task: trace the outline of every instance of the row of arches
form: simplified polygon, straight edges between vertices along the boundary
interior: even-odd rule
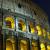
[[[20,40],[19,40],[17,44],[19,45],[16,45],[16,43],[11,41],[12,40],[6,40],[6,50],[30,50],[29,47],[30,49],[29,42],[29,41],[22,39]],[[50,45],[46,46],[47,45],[42,42],[42,44],[41,42],[39,46],[38,45],[37,41],[32,41],[31,44],[31,50],[47,50],[45,49],[50,50]],[[17,48],[17,46],[18,46],[18,47]],[[40,49],[39,47],[40,46]]]
[[[6,16],[5,18],[4,16],[3,27],[4,27],[12,29],[15,29],[16,28],[16,30],[20,30],[24,32],[29,32],[33,34],[36,33],[38,33],[38,35],[42,35],[42,33],[44,37],[45,35],[46,37],[47,31],[38,24],[39,25],[35,25],[34,26],[33,21],[30,21],[27,23],[23,20],[19,18],[20,19],[16,18],[16,20],[14,17],[10,16]],[[16,22],[16,23],[15,24],[15,22]],[[16,27],[15,26],[16,24]]]
[[[50,50],[50,42],[48,40],[46,43],[45,39],[41,38],[38,39],[38,36],[37,39],[31,38],[31,39],[27,37],[23,36],[20,36],[19,32],[17,36],[16,33],[16,32],[9,30],[3,30],[4,35],[3,36],[3,40],[4,38],[3,43],[3,47],[4,45],[3,49],[6,50]],[[10,35],[10,33],[11,33],[11,34]],[[28,34],[28,36],[29,36],[29,35]],[[49,42],[49,43],[48,44],[48,42]],[[4,47],[5,47],[5,48],[4,49]]]

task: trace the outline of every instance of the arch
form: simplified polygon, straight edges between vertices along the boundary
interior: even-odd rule
[[[46,37],[47,32],[43,27],[43,36]]]
[[[42,29],[40,25],[36,25],[37,33],[38,31],[38,36],[42,36]]]
[[[27,41],[25,40],[21,40],[20,43],[20,50],[28,50],[28,48]]]
[[[13,50],[13,46],[11,41],[9,40],[7,40],[6,43],[6,50]]]
[[[25,22],[21,19],[19,19],[18,24],[19,30],[21,30],[25,32],[26,32],[26,26]]]
[[[46,50],[44,43],[41,43],[40,46],[41,50]]]
[[[34,33],[35,33],[35,28],[32,22],[29,22],[29,32]]]
[[[14,24],[15,24],[14,20],[12,16],[9,16],[5,18],[6,23],[7,22],[11,22],[11,25],[10,23],[12,30],[14,28]]]
[[[31,50],[38,50],[38,46],[37,42],[33,41],[32,42],[32,46]]]
[[[48,38],[50,41],[50,32],[47,32]]]
[[[50,45],[47,45],[47,50],[50,50]]]
[[[14,39],[8,38],[6,41],[6,50],[16,50],[16,40]]]

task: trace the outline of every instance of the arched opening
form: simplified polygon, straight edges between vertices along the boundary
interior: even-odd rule
[[[11,22],[7,20],[5,23],[6,23],[6,27],[8,28],[12,28],[11,23]]]
[[[29,32],[31,33],[35,33],[35,28],[32,22],[29,22]]]
[[[50,40],[50,32],[47,32],[48,39]]]
[[[14,39],[8,38],[6,41],[6,50],[16,50],[17,45],[16,44],[16,40]]]
[[[50,50],[50,45],[47,45],[47,50]]]
[[[41,50],[46,50],[45,45],[46,44],[42,43],[40,45]]]
[[[33,41],[32,44],[32,50],[38,50],[38,46],[37,42]]]
[[[6,43],[6,50],[13,50],[13,46],[11,41],[9,40],[7,40]]]
[[[15,24],[14,20],[12,16],[9,16],[5,18],[5,26],[8,28],[14,29],[15,25]]]
[[[24,32],[26,32],[26,26],[24,21],[20,19],[18,23],[18,29]]]
[[[38,31],[38,36],[42,36],[42,29],[40,25],[36,25],[37,33]]]
[[[28,50],[28,48],[27,41],[23,40],[20,41],[20,47],[19,45],[20,49],[21,50]]]
[[[46,37],[47,32],[44,28],[43,31],[43,36]]]

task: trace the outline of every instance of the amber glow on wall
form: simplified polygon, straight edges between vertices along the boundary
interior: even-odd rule
[[[50,50],[50,45],[48,45],[47,48],[47,50]]]
[[[12,29],[14,29],[14,23],[15,25],[13,17],[9,16],[5,18],[5,21],[8,21],[6,22],[10,21],[12,23],[10,24]],[[8,25],[7,27],[9,27]]]
[[[12,39],[8,38],[6,41],[6,50],[16,50],[16,45],[14,44],[16,44],[14,39]]]
[[[34,27],[32,22],[30,22],[29,25],[30,25],[31,33],[35,33],[35,27]]]
[[[21,50],[28,50],[28,48],[27,41],[23,40],[20,41],[20,47],[19,45],[20,49]]]
[[[43,29],[43,36],[45,37],[47,33],[45,29]]]
[[[50,39],[50,33],[48,31],[47,33],[49,41]]]
[[[40,45],[41,50],[46,50],[45,46],[42,42]]]
[[[32,42],[32,48],[30,49],[34,50],[38,50],[38,46],[36,42]]]
[[[6,44],[6,50],[13,50],[13,46],[11,41],[7,41]]]
[[[36,28],[38,32],[39,37],[41,34],[42,36],[42,30],[40,26],[38,25],[37,24]]]

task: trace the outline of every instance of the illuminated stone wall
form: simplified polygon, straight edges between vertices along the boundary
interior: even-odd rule
[[[26,16],[28,16],[32,18],[32,16],[34,20],[35,19],[36,24],[39,24],[43,26],[41,27],[44,27],[48,29],[49,29],[48,18],[47,14],[37,5],[36,4],[31,2],[31,0],[0,0],[0,7],[1,7],[8,10],[9,9],[11,9],[12,12],[14,12],[25,15]]]

